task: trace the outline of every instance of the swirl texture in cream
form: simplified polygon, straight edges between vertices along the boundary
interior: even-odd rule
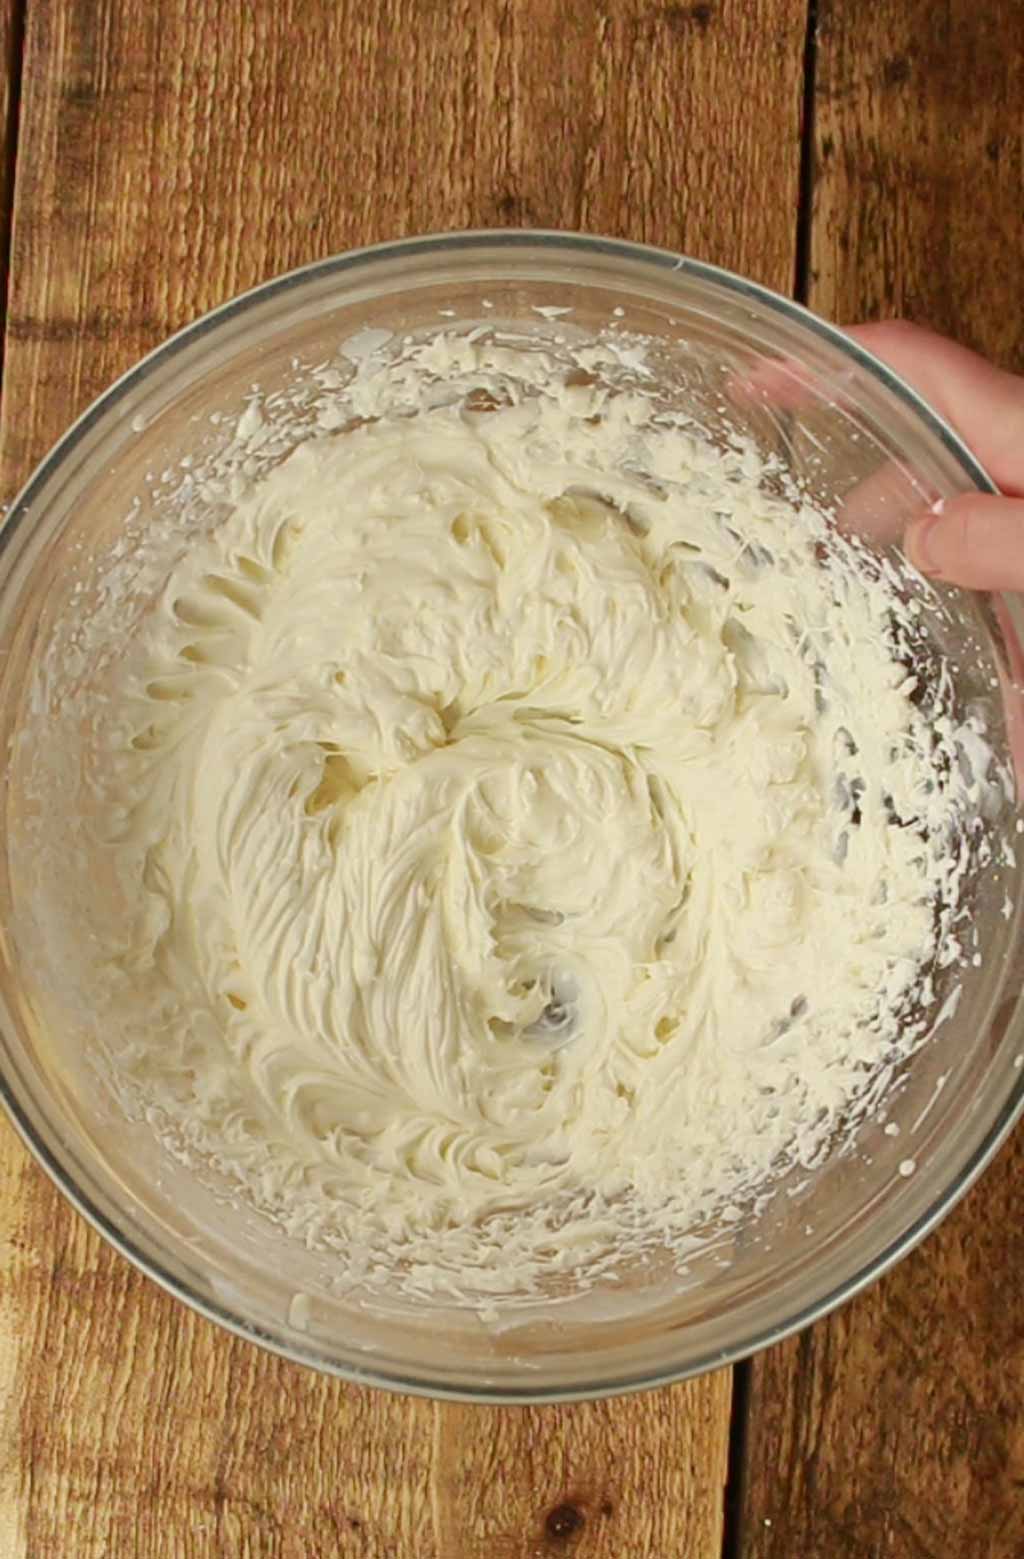
[[[815,1161],[871,1071],[898,1041],[952,905],[946,841],[958,806],[894,634],[895,595],[883,576],[811,508],[767,494],[757,460],[654,418],[640,397],[561,387],[481,412],[445,405],[304,443],[180,560],[119,673],[109,815],[123,882],[139,907],[117,956],[132,980],[153,990],[153,1022],[124,1048],[121,1065],[193,1145],[299,1236],[339,1249],[369,1277],[457,1295],[513,1292],[551,1273],[683,1237],[789,1165]]]

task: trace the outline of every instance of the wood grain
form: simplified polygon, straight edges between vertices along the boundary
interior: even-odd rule
[[[255,281],[326,252],[415,231],[507,223],[585,228],[684,247],[785,289],[794,269],[803,0],[729,0],[700,4],[623,0],[565,7],[559,0],[258,0],[29,0],[1,439],[0,495],[7,496],[85,402],[172,329]],[[307,1558],[323,1554],[376,1559],[517,1559],[540,1555],[713,1559],[720,1552],[730,1393],[727,1373],[632,1401],[539,1410],[474,1409],[397,1399],[306,1374],[229,1338],[176,1305],[108,1250],[68,1209],[4,1128],[0,1134],[0,1232],[7,1254],[0,1303],[0,1559]]]
[[[1019,1131],[986,1176],[937,1233],[881,1283],[835,1317],[754,1362],[747,1432],[747,1486],[741,1548],[745,1559],[882,1559],[1017,1559],[1024,1551],[1024,1284],[1024,1135]],[[839,320],[904,314],[943,329],[1010,365],[1024,370],[1024,10],[1017,4],[908,0],[871,7],[829,0],[820,7],[815,110],[816,171],[810,250],[811,307]]]
[[[1024,245],[1024,9],[1019,0],[892,0],[876,7],[825,0],[820,4],[814,122],[816,180],[814,193],[809,297],[813,307],[839,321],[902,315],[927,324],[1011,365],[1024,369],[1024,310],[1021,306]]]

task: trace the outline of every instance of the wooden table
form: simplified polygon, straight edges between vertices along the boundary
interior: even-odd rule
[[[0,0],[6,99],[0,178],[0,255],[8,264],[0,460],[2,496],[9,496],[78,410],[167,333],[265,276],[356,244],[427,230],[509,224],[586,229],[669,245],[749,274],[839,320],[903,313],[929,321],[1024,369],[1024,8],[1019,0],[636,0]],[[171,1301],[112,1252],[68,1209],[4,1124],[0,1129],[0,1559],[251,1559],[526,1559],[531,1556],[679,1559],[959,1559],[1024,1555],[1024,1132],[927,1245],[840,1314],[737,1370],[620,1402],[528,1410],[435,1405],[350,1387],[294,1368],[220,1332]]]

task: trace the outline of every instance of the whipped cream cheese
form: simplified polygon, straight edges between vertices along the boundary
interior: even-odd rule
[[[238,494],[216,527],[189,543],[107,683],[99,823],[127,911],[102,944],[113,1013],[119,984],[133,995],[109,1041],[119,1072],[175,1150],[217,1167],[253,1203],[367,1281],[459,1297],[523,1292],[565,1268],[585,1274],[732,1219],[785,1168],[818,1163],[875,1075],[922,1036],[933,969],[956,958],[957,888],[977,785],[961,756],[979,732],[951,721],[911,670],[906,606],[888,573],[798,496],[773,496],[751,450],[718,445],[655,409],[643,393],[569,382],[554,364],[526,392],[467,399],[449,388],[498,349],[459,342],[442,365],[447,395],[365,400],[370,422],[313,437]],[[436,380],[444,347],[435,342],[422,355]]]

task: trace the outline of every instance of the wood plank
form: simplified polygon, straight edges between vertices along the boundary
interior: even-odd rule
[[[1024,1133],[1018,1131],[978,1186],[924,1246],[844,1311],[754,1362],[747,1430],[747,1484],[740,1549],[746,1559],[793,1559],[794,1554],[849,1559],[888,1555],[914,1559],[1010,1559],[1024,1552],[1024,1324],[1018,1299],[1024,1288],[1024,1225],[1019,1214],[1024,1177]],[[1024,371],[1024,312],[1020,305],[1024,232],[1024,10],[1018,5],[894,0],[872,7],[823,0],[819,13],[810,299],[813,308],[840,321],[904,314],[945,331]]]
[[[793,274],[803,0],[724,0],[704,5],[633,0],[566,8],[557,0],[293,0],[243,7],[230,0],[29,0],[7,369],[0,437],[0,495],[8,496],[75,413],[117,374],[178,325],[260,279],[327,252],[413,231],[517,223],[589,228],[686,248],[785,288]],[[0,1230],[7,1256],[0,1306],[0,1559],[356,1556],[372,1559],[521,1559],[540,1554],[718,1556],[731,1393],[728,1373],[627,1402],[532,1410],[473,1409],[391,1398],[305,1373],[235,1341],[183,1310],[114,1255],[73,1215],[5,1128],[0,1129]]]

